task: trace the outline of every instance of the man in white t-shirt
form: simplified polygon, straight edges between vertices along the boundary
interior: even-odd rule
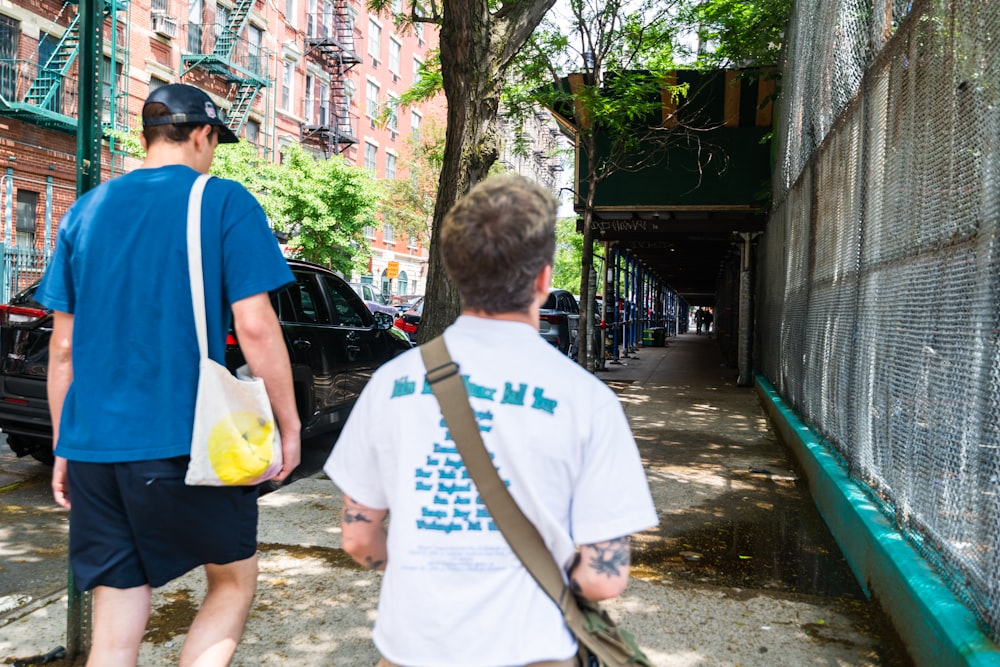
[[[541,187],[516,175],[488,178],[457,203],[443,222],[439,247],[447,273],[461,294],[463,313],[443,334],[452,357],[458,363],[486,446],[517,504],[538,529],[578,595],[595,601],[618,596],[627,586],[630,564],[630,534],[658,524],[638,451],[619,401],[605,385],[543,340],[538,333],[538,311],[549,292],[555,243],[556,199]],[[491,520],[444,424],[439,406],[427,383],[419,350],[411,350],[379,369],[364,389],[324,469],[345,494],[342,518],[342,546],[356,561],[371,569],[385,569],[373,639],[382,656],[380,667],[490,667],[575,665],[576,643],[559,610],[521,564]]]

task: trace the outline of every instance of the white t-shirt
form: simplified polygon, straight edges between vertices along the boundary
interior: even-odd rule
[[[389,510],[388,557],[372,639],[384,657],[407,667],[499,667],[570,658],[577,646],[559,611],[513,554],[483,505],[444,424],[437,401],[424,379],[425,370],[419,351],[414,348],[376,371],[356,404],[324,469],[343,492],[365,506]],[[452,358],[459,364],[485,444],[517,504],[538,529],[556,560],[568,568],[578,545],[615,539],[656,525],[658,521],[638,451],[619,401],[606,385],[549,345],[528,324],[462,316],[444,334]]]

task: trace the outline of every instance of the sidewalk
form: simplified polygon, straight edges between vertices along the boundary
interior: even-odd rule
[[[852,666],[900,667],[906,663],[882,636],[874,604],[864,601],[766,419],[753,390],[735,386],[735,371],[721,366],[714,339],[690,334],[668,339],[667,348],[641,348],[635,357],[598,374],[620,395],[641,449],[662,525],[635,538],[634,579],[623,596],[609,605],[610,612],[635,634],[653,662],[661,667]],[[338,519],[341,495],[323,475],[298,481],[261,499],[259,592],[234,666],[372,666],[378,659],[370,638],[381,575],[358,569],[339,549]],[[154,593],[154,610],[140,658],[140,665],[173,665],[205,585],[200,573],[191,573]],[[0,662],[41,654],[66,641],[65,597],[34,604],[20,619],[4,627],[0,641]]]

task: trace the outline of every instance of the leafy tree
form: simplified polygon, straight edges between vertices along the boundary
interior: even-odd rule
[[[698,61],[701,65],[711,67],[769,67],[777,64],[786,25],[791,12],[792,0],[701,0],[697,2],[685,2],[679,7],[678,18],[698,39]]]
[[[493,0],[408,0],[402,4],[404,11],[394,17],[405,31],[420,23],[431,23],[440,27],[440,81],[447,100],[447,125],[444,152],[432,223],[426,306],[419,334],[421,342],[437,335],[455,319],[460,309],[458,294],[449,284],[438,254],[440,225],[444,216],[458,198],[486,176],[498,155],[497,111],[502,87],[514,56],[556,0],[509,0],[499,3]],[[394,0],[369,0],[369,8],[390,14]]]
[[[556,230],[556,253],[554,262],[552,283],[554,287],[567,290],[576,293],[580,286],[582,246],[583,242],[582,236],[576,232],[576,217],[567,217],[558,220]]]
[[[413,235],[424,241],[429,239],[436,192],[443,159],[444,141],[444,127],[430,119],[421,126],[419,137],[410,137],[406,152],[397,166],[406,172],[405,177],[385,181],[385,196],[380,206],[380,212],[397,232]]]
[[[266,178],[252,182],[258,189],[263,204],[276,230],[289,234],[288,246],[295,255],[328,267],[349,276],[353,269],[362,269],[370,253],[362,228],[374,224],[375,214],[382,193],[379,185],[366,170],[355,168],[338,155],[321,160],[295,143],[284,148],[282,164],[272,166],[266,170]]]
[[[211,170],[212,175],[238,181],[257,198],[276,231],[287,234],[290,253],[300,258],[325,266],[349,276],[354,268],[363,268],[370,254],[369,244],[362,232],[363,226],[372,224],[377,206],[382,197],[378,183],[364,170],[355,168],[338,156],[321,160],[295,143],[284,148],[282,164],[272,163],[261,157],[256,147],[244,141],[234,144],[224,144],[217,147]],[[129,132],[116,132],[114,138],[132,157],[144,158],[136,129]]]

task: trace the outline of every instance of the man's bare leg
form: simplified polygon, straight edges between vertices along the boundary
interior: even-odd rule
[[[87,661],[88,667],[132,667],[136,665],[140,647],[150,612],[151,588],[147,586],[121,589],[99,586],[93,590],[93,625],[92,642]]]
[[[256,554],[250,558],[223,565],[205,565],[208,584],[206,596],[190,628],[180,656],[180,667],[223,667],[229,664],[240,640],[255,592],[258,571]]]

